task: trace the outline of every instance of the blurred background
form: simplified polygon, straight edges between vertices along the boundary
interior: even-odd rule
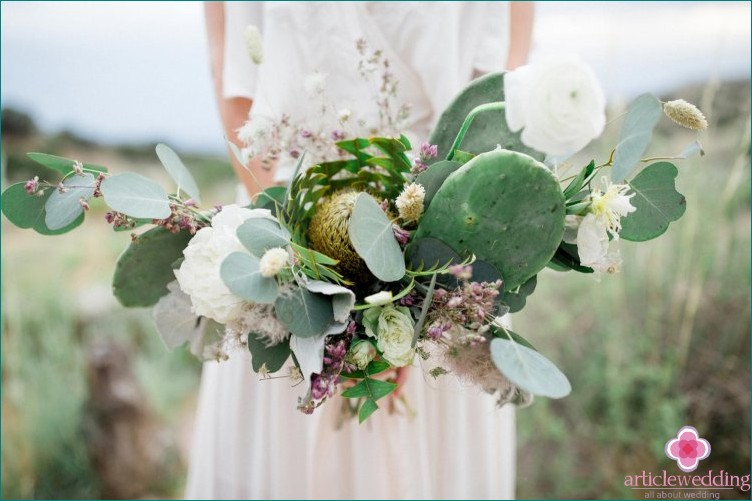
[[[712,443],[712,454],[697,473],[710,469],[742,474],[750,472],[750,8],[749,2],[584,3],[537,4],[533,59],[557,52],[575,52],[594,66],[608,95],[611,117],[619,116],[630,99],[648,90],[666,99],[682,98],[699,105],[709,118],[710,129],[699,137],[707,155],[679,162],[678,187],[688,200],[686,215],[657,240],[638,245],[623,243],[624,271],[595,285],[591,276],[543,271],[531,302],[515,319],[517,329],[558,363],[574,384],[573,395],[559,402],[542,399],[518,413],[518,497],[523,498],[626,498],[634,494],[623,486],[624,476],[671,467],[662,446],[683,425],[693,425]],[[2,497],[11,498],[181,497],[201,366],[184,349],[168,354],[151,325],[150,311],[121,309],[109,291],[114,262],[131,238],[95,221],[104,211],[95,204],[86,227],[54,239],[16,229],[2,218]],[[233,200],[235,185],[213,99],[201,4],[184,2],[144,3],[2,2],[2,186],[49,173],[24,157],[27,151],[42,151],[106,165],[112,170],[141,170],[158,179],[162,174],[153,149],[158,141],[174,146],[195,175],[209,204]],[[695,136],[662,120],[648,155],[677,155]],[[588,151],[604,159],[617,138],[618,121]],[[749,498],[749,493],[724,491],[728,497]]]

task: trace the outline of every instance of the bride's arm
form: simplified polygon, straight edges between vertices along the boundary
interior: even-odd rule
[[[252,99],[240,97],[226,98],[223,93],[223,79],[225,44],[225,14],[223,2],[205,2],[204,7],[212,75],[217,103],[226,138],[242,148],[236,132],[246,121],[252,104]],[[251,160],[249,167],[253,173],[253,176],[236,160],[234,155],[228,151],[235,172],[250,194],[254,194],[267,187],[273,185],[274,169],[267,170],[262,169],[257,161]]]
[[[534,16],[534,2],[511,2],[510,9],[510,44],[507,62],[507,69],[512,70],[526,63],[531,45]]]

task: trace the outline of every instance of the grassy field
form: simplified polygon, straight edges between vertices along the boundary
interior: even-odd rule
[[[749,83],[745,84],[742,103],[708,87],[700,100],[712,127],[701,139],[707,156],[678,162],[681,173],[677,187],[687,198],[687,213],[660,238],[644,244],[623,243],[623,273],[595,282],[592,276],[544,271],[526,309],[515,317],[515,329],[547,354],[569,375],[574,394],[561,401],[539,399],[529,408],[519,410],[518,496],[522,498],[639,498],[623,486],[624,475],[672,468],[662,449],[665,443],[684,424],[695,426],[710,441],[714,451],[698,472],[709,468],[742,474],[750,471],[750,242]],[[91,498],[103,495],[103,484],[87,455],[87,350],[101,338],[114,339],[128,350],[133,376],[145,393],[149,413],[175,452],[163,455],[167,473],[145,491],[149,496],[180,497],[185,467],[185,436],[198,383],[199,367],[185,352],[167,353],[152,328],[149,311],[120,309],[108,292],[114,260],[130,239],[127,234],[113,234],[103,221],[53,239],[18,230],[2,220],[2,496],[17,498]],[[229,200],[234,194],[230,168],[217,159],[193,158],[186,162],[198,172],[210,202]],[[91,149],[88,159],[121,169],[139,163],[150,169],[155,165],[140,149],[93,149],[69,141],[57,146],[59,151]],[[660,127],[651,154],[677,154],[694,137],[675,127]],[[11,178],[23,179],[33,167],[21,163],[8,171]],[[617,124],[609,128],[603,144],[612,144]],[[16,148],[36,149],[46,145],[19,143]],[[95,206],[90,217],[100,218],[103,211]]]

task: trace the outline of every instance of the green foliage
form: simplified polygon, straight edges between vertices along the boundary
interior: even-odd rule
[[[130,307],[150,306],[155,304],[161,297],[167,293],[167,284],[175,279],[171,264],[182,256],[183,251],[192,236],[187,232],[172,233],[160,226],[149,230],[139,236],[128,247],[118,259],[113,278],[113,293],[123,306]]]
[[[88,201],[93,195],[96,188],[94,176],[88,172],[67,177],[63,182],[64,188],[62,192],[60,189],[52,189],[45,205],[45,225],[51,230],[59,230],[74,223],[85,212],[80,200]]]
[[[306,338],[321,336],[326,332],[333,319],[332,299],[327,296],[313,293],[302,287],[295,287],[290,291],[284,292],[277,297],[275,303],[275,313],[279,321],[295,336]]]
[[[593,269],[581,265],[579,258],[578,250],[576,245],[562,242],[548,265],[557,271],[565,271],[574,270],[583,273],[593,273]]]
[[[149,179],[139,174],[128,172],[111,176],[104,179],[101,184],[101,191],[105,201],[114,211],[120,212],[134,218],[142,218],[165,219],[170,216],[171,211],[168,197],[163,188]]]
[[[504,291],[499,300],[504,304],[509,307],[509,313],[514,313],[523,309],[526,303],[527,297],[531,295],[535,290],[537,283],[537,276],[533,276],[523,284],[514,290],[508,291]]]
[[[631,203],[638,210],[621,219],[622,225],[620,236],[626,240],[637,241],[646,241],[662,235],[667,229],[670,223],[681,218],[686,209],[686,198],[675,190],[675,182],[678,172],[676,166],[667,162],[658,162],[647,167],[628,183],[635,194],[631,199]]]
[[[290,242],[290,237],[289,232],[283,228],[282,229],[276,221],[270,219],[258,217],[251,217],[242,223],[238,228],[236,233],[239,240],[254,256],[261,258],[268,249],[279,247],[286,247]]]
[[[251,361],[254,372],[258,372],[263,365],[271,373],[279,371],[290,356],[291,352],[289,344],[290,344],[289,338],[273,346],[267,346],[265,339],[260,337],[252,331],[248,336],[248,347],[251,354]]]
[[[390,364],[384,360],[380,359],[381,360],[372,360],[367,366],[366,370],[356,370],[348,373],[346,372],[341,373],[341,376],[348,379],[361,379],[379,374],[391,368]]]
[[[564,198],[568,201],[575,197],[592,178],[596,171],[595,166],[595,162],[591,161],[587,166],[585,166],[563,191]]]
[[[397,388],[397,384],[367,377],[360,381],[354,386],[344,391],[341,396],[345,398],[354,398],[363,399],[358,415],[360,424],[378,409],[377,401],[391,393]]]
[[[434,196],[448,176],[456,171],[462,164],[457,161],[448,161],[444,160],[432,164],[427,169],[416,176],[415,182],[423,186],[425,190],[424,206],[428,208]]]
[[[438,238],[461,255],[468,256],[472,254],[496,267],[504,279],[504,291],[513,290],[534,276],[549,262],[559,245],[564,231],[564,199],[558,182],[547,168],[529,156],[506,150],[499,150],[479,155],[449,176],[437,193],[422,218],[414,235],[415,239],[429,237]]]
[[[233,252],[224,259],[220,267],[220,275],[223,281],[233,294],[248,301],[261,304],[273,304],[277,298],[278,288],[276,280],[272,277],[265,277],[261,275],[259,257],[243,252]]]
[[[375,277],[385,282],[393,282],[402,278],[405,273],[405,264],[401,249],[393,233],[393,225],[374,198],[365,193],[360,193],[357,198],[351,214],[348,231],[353,247]]]
[[[198,187],[192,175],[180,159],[176,152],[166,145],[161,143],[156,146],[156,153],[165,169],[177,185],[177,193],[182,191],[199,204],[201,203],[200,195]]]
[[[75,171],[74,169],[75,160],[48,154],[44,153],[30,152],[26,156],[39,164],[59,172],[63,175],[66,176]],[[82,163],[83,169],[94,172],[107,172],[107,168],[96,164]]]
[[[651,141],[653,130],[662,113],[662,108],[658,99],[650,94],[643,94],[631,103],[627,112],[613,159],[612,179],[614,183],[620,183],[628,177],[634,167],[640,160]]]
[[[457,135],[465,119],[472,110],[482,104],[504,101],[503,73],[492,73],[474,80],[462,91],[442,114],[429,139],[429,143],[438,145],[438,159],[446,158]],[[469,128],[460,146],[464,153],[478,154],[490,151],[499,145],[503,148],[525,153],[539,160],[543,160],[543,154],[524,145],[520,139],[520,133],[512,133],[507,126],[504,110],[484,112],[477,116]]]
[[[513,383],[521,389],[532,394],[553,398],[563,398],[571,392],[571,385],[565,375],[549,360],[534,349],[507,338],[497,337],[491,341],[491,353],[492,359],[497,368]]]
[[[253,208],[261,208],[270,210],[273,214],[276,213],[276,209],[284,206],[287,194],[287,188],[283,186],[273,186],[261,191],[252,205]]]
[[[54,189],[45,189],[43,196],[29,195],[24,188],[25,183],[21,182],[10,186],[2,194],[2,211],[11,223],[21,228],[32,228],[40,234],[49,235],[61,234],[71,230],[80,225],[84,219],[83,211],[68,225],[56,230],[52,230],[48,228],[45,221],[46,215],[45,206]]]

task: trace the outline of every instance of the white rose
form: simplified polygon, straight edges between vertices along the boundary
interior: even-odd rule
[[[408,309],[402,307],[396,308],[392,306],[387,306],[380,308],[373,308],[367,311],[372,315],[378,311],[378,317],[374,333],[373,324],[366,326],[366,334],[375,336],[377,340],[377,348],[382,352],[384,359],[394,366],[401,367],[412,363],[415,352],[412,343],[414,332],[414,324]]]
[[[523,129],[521,139],[524,144],[552,156],[566,156],[577,152],[602,133],[605,123],[605,97],[597,79],[591,68],[576,58],[571,57],[562,59],[523,66],[505,75],[504,82],[506,118],[509,128],[514,132]]]
[[[364,340],[357,343],[350,347],[348,354],[348,361],[361,370],[365,369],[368,364],[373,360],[376,354],[376,350],[372,343]]]
[[[227,205],[212,220],[212,226],[200,229],[189,242],[183,253],[185,258],[179,269],[174,272],[182,291],[189,295],[195,314],[208,317],[222,324],[226,324],[242,316],[247,302],[231,293],[220,277],[220,267],[223,260],[232,252],[248,252],[236,236],[236,230],[244,221],[251,217],[273,218],[268,210],[242,208],[235,205]]]

